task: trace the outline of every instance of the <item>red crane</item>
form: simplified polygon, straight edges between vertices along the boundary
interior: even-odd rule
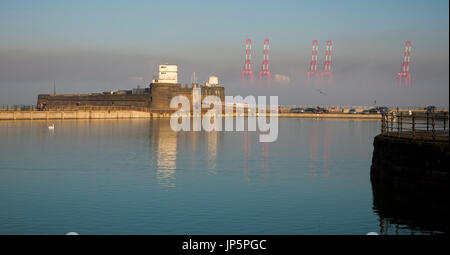
[[[333,76],[331,67],[332,61],[331,55],[332,49],[332,41],[330,40],[328,40],[326,44],[325,59],[322,71],[320,74],[321,77],[325,77],[324,76],[328,77],[328,83],[331,87],[332,85],[332,76]]]
[[[251,62],[251,56],[252,52],[251,45],[251,39],[247,39],[246,41],[245,56],[245,62],[243,70],[241,73],[241,79],[242,83],[244,81],[244,77],[250,77],[251,82],[253,82],[253,74]]]
[[[318,51],[318,40],[314,40],[312,44],[312,56],[310,65],[309,70],[307,73],[307,77],[308,85],[311,77],[312,76],[317,78],[318,77],[319,77],[318,69],[317,69]]]
[[[402,79],[406,80],[405,81],[405,87],[411,87],[411,75],[410,70],[411,52],[412,46],[411,41],[406,41],[405,45],[403,62],[401,71],[397,74],[397,83],[399,87],[402,87]]]
[[[270,84],[271,78],[271,74],[269,68],[269,40],[267,39],[263,41],[265,42],[264,43],[263,60],[260,72],[259,73],[259,80],[261,83],[262,77],[262,76],[266,76],[267,78],[268,84]]]

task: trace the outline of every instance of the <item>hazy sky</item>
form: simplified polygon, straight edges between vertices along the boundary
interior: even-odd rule
[[[170,62],[179,65],[179,81],[189,83],[191,73],[195,71],[199,81],[205,81],[209,75],[216,74],[226,89],[226,95],[278,95],[280,104],[372,105],[375,99],[378,104],[399,106],[414,105],[432,105],[449,107],[449,0],[423,1],[310,1],[80,1],[42,1],[0,0],[0,104],[35,104],[38,93],[51,93],[55,79],[58,93],[82,93],[131,88],[150,80],[156,72],[158,63]],[[270,88],[265,85],[241,86],[240,75],[244,62],[244,48],[247,37],[253,40],[253,70],[256,77],[261,65],[264,38],[270,39],[270,67],[273,76],[288,76],[291,82],[273,82]],[[311,44],[314,39],[319,40],[319,69],[322,65],[326,40],[334,40],[333,57],[334,83],[332,89],[324,84],[320,88],[328,94],[322,95],[306,84],[305,77],[311,56]],[[395,74],[400,71],[405,40],[412,40],[412,88],[395,88]]]

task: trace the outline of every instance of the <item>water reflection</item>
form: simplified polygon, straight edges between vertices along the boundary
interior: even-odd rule
[[[252,152],[251,143],[251,137],[250,130],[249,132],[246,128],[243,132],[244,138],[244,159],[249,160],[251,157],[251,150]]]
[[[267,179],[268,171],[270,167],[269,166],[270,153],[269,149],[270,143],[260,143],[261,149],[261,171],[262,177],[263,179]]]
[[[65,233],[68,227],[84,233],[149,234],[171,234],[176,233],[205,234],[359,234],[374,231],[385,234],[416,234],[418,226],[434,233],[447,219],[433,209],[420,209],[416,198],[406,198],[409,194],[397,194],[373,187],[374,204],[369,178],[373,136],[378,133],[379,123],[366,121],[319,120],[305,119],[280,119],[279,139],[274,143],[259,143],[258,132],[172,132],[168,118],[147,120],[104,120],[55,122],[55,134],[50,140],[46,121],[0,123],[1,156],[0,163],[0,234],[52,234]],[[324,175],[329,164],[334,174],[325,180],[310,181],[310,163],[314,164],[315,175]],[[414,201],[405,209],[399,207],[409,201]],[[79,221],[67,221],[68,217]],[[218,174],[207,174],[213,171]]]
[[[158,183],[164,186],[169,187],[175,187],[175,176],[176,168],[177,150],[178,132],[173,131],[170,127],[170,123],[166,121],[152,121],[152,140],[155,145],[156,143],[156,176]]]
[[[217,149],[219,137],[220,132],[214,131],[209,131],[211,132],[206,132],[207,134],[207,156],[208,168],[212,173],[216,173],[218,147]]]
[[[315,177],[318,172],[319,168],[318,163],[321,162],[322,164],[322,169],[326,177],[328,177],[330,173],[331,157],[331,135],[332,127],[331,122],[327,121],[313,120],[310,138],[309,148],[310,150],[309,158],[310,164],[310,175]],[[323,160],[319,161],[320,156]]]
[[[448,210],[448,199],[447,195],[436,196],[435,194],[432,194],[410,190],[401,189],[388,185],[376,184],[372,183],[373,199],[373,209],[379,218],[379,233],[384,235],[401,234],[448,234],[449,229]]]
[[[328,121],[327,123],[326,121],[324,129],[323,142],[323,161],[325,174],[328,178],[330,171],[330,159],[331,161],[330,155],[331,139],[330,135],[331,129]]]
[[[268,165],[269,153],[269,143],[260,143],[261,149],[261,169],[265,169]]]
[[[152,150],[152,160],[151,164],[155,166],[156,170],[156,176],[158,184],[167,187],[176,187],[176,182],[177,160],[182,161],[187,158],[191,160],[190,164],[185,163],[181,166],[186,167],[191,166],[195,167],[201,166],[202,162],[206,162],[204,169],[213,174],[217,174],[217,159],[220,153],[219,146],[223,146],[223,133],[216,131],[185,131],[175,132],[170,127],[170,121],[163,119],[151,120],[150,130],[150,138]],[[199,159],[207,159],[204,161],[196,161]]]
[[[316,165],[318,160],[318,122],[315,120],[313,120],[313,124],[311,132],[310,151],[310,172],[311,176],[315,176],[317,167]]]
[[[243,143],[244,141],[243,150],[243,171],[247,182],[250,182],[250,176],[251,172],[250,171],[250,167],[249,163],[251,159],[251,133],[246,129],[244,129],[243,134]]]

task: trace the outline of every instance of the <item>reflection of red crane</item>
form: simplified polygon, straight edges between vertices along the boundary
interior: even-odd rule
[[[263,76],[266,76],[267,78],[268,83],[270,86],[271,77],[271,73],[269,69],[269,40],[267,39],[263,41],[265,42],[264,43],[263,60],[260,72],[259,73],[259,81],[261,82]]]
[[[307,74],[307,79],[308,83],[309,83],[311,76],[318,78],[319,76],[317,68],[318,50],[318,40],[314,40],[312,46],[312,57],[308,73]]]
[[[315,176],[318,151],[317,142],[318,138],[317,129],[317,122],[315,121],[313,121],[313,127],[311,136],[310,149],[310,165],[311,175]]]
[[[262,156],[261,168],[264,169],[267,167],[269,154],[269,143],[260,143],[261,145],[261,158]]]
[[[247,128],[245,128],[243,133],[244,137],[244,150],[243,161],[244,167],[243,165],[244,170],[244,174],[248,182],[250,182],[250,172],[249,161],[251,157],[251,136]]]
[[[323,142],[324,146],[323,155],[324,167],[325,173],[328,177],[329,173],[330,167],[330,129],[328,126],[329,122],[325,122],[325,130],[323,138]]]
[[[244,158],[246,159],[250,159],[251,155],[251,136],[248,130],[246,128],[244,131]]]
[[[251,39],[247,39],[246,41],[245,58],[245,62],[243,70],[241,73],[241,79],[242,83],[244,81],[244,77],[250,77],[251,82],[253,82],[253,74],[251,62],[251,56],[252,52],[251,45]]]
[[[410,70],[411,52],[412,46],[411,41],[406,41],[405,45],[403,62],[401,71],[397,74],[397,83],[399,87],[402,87],[402,80],[404,77],[405,83],[405,87],[411,87],[411,75]]]
[[[322,71],[320,74],[321,77],[325,77],[324,76],[328,77],[328,83],[331,87],[332,85],[332,75],[331,62],[332,42],[331,40],[328,40],[326,44],[325,59]]]
[[[324,121],[324,126],[320,125],[319,127],[317,121],[314,121],[312,128],[311,134],[310,147],[310,165],[311,175],[314,176],[316,175],[318,170],[323,171],[326,177],[328,177],[330,170],[330,163],[331,157],[330,153],[331,149],[331,140],[330,134],[331,128],[328,127],[329,123]],[[324,169],[318,169],[318,165],[319,157],[323,158],[322,159],[321,164]],[[319,147],[323,142],[323,147]]]

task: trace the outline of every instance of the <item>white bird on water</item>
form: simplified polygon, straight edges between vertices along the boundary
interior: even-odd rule
[[[52,124],[48,126],[49,131],[50,130],[54,130],[54,123],[52,123]]]

